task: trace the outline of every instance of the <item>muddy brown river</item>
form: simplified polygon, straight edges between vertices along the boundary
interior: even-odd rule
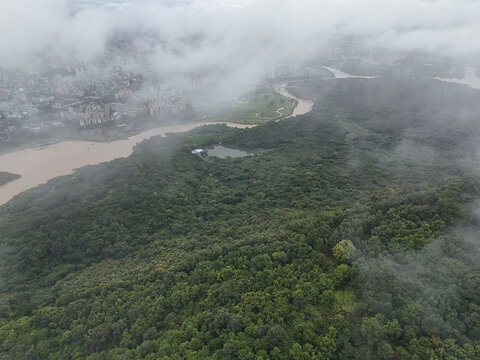
[[[43,147],[17,151],[0,156],[0,170],[21,175],[21,177],[0,187],[0,205],[5,203],[19,193],[43,183],[55,177],[70,174],[76,169],[88,165],[93,165],[119,158],[126,157],[131,154],[135,145],[145,139],[155,136],[188,131],[202,125],[223,123],[231,127],[242,128],[252,127],[247,125],[223,122],[204,122],[161,127],[146,131],[127,139],[108,142],[70,141],[66,141]]]
[[[132,153],[135,145],[145,139],[159,135],[163,136],[168,133],[176,133],[189,131],[199,126],[211,124],[225,124],[231,127],[240,128],[249,128],[255,126],[225,122],[201,122],[196,123],[166,126],[152,129],[126,139],[109,142],[66,141],[43,147],[12,152],[0,156],[0,170],[21,175],[21,177],[0,187],[0,205],[7,202],[16,195],[26,190],[42,184],[55,177],[70,174],[76,169],[88,165],[93,165],[128,156]],[[313,102],[297,98],[285,90],[288,83],[276,85],[275,90],[282,95],[297,100],[297,105],[293,112],[292,117],[312,111]]]
[[[284,83],[279,83],[274,85],[275,91],[276,92],[281,95],[292,99],[297,101],[297,104],[292,113],[289,117],[294,117],[298,115],[302,115],[310,112],[314,104],[312,101],[299,98],[289,93],[285,88],[289,85],[289,81]]]

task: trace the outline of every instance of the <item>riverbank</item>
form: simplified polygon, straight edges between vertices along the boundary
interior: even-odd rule
[[[323,66],[323,68],[329,71],[333,74],[335,79],[374,79],[378,77],[376,76],[368,76],[352,75],[344,72],[338,69],[333,68],[325,66]]]
[[[6,184],[19,178],[20,178],[20,175],[18,174],[14,174],[7,172],[0,171],[0,186]]]
[[[152,129],[125,139],[108,142],[74,141],[65,141],[39,148],[28,149],[5,154],[0,157],[0,170],[21,175],[19,179],[10,182],[0,187],[0,205],[5,203],[16,195],[26,190],[44,183],[52,178],[73,173],[74,169],[89,165],[93,165],[129,156],[133,151],[134,146],[141,141],[158,135],[163,136],[169,133],[176,133],[189,131],[199,126],[205,125],[222,124],[236,128],[248,128],[253,126],[226,122],[199,122],[187,124],[167,126]]]
[[[310,112],[313,108],[314,102],[309,100],[299,98],[288,92],[286,89],[289,84],[289,82],[280,83],[274,84],[274,88],[276,93],[294,100],[297,103],[291,115],[285,118],[295,117],[296,116],[305,114]]]
[[[94,165],[129,156],[133,151],[134,146],[143,140],[156,136],[164,136],[169,133],[175,133],[186,132],[203,125],[225,124],[230,127],[243,129],[257,126],[249,124],[242,124],[224,121],[204,122],[190,123],[158,127],[127,138],[108,142],[102,142],[70,140],[44,146],[16,151],[0,155],[0,170],[21,175],[21,177],[4,185],[0,186],[0,205],[4,204],[16,195],[24,191],[44,183],[53,178],[73,173],[75,169],[89,165]],[[286,90],[287,82],[279,88],[275,87],[275,91],[280,94],[296,101],[296,105],[290,117],[305,114],[312,110],[313,102],[295,97]]]
[[[278,120],[291,115],[297,103],[289,97],[284,96],[275,91],[271,86],[262,85],[253,90],[242,94],[238,99],[231,103],[227,103],[215,111],[211,118],[214,121],[228,121],[236,123],[246,124],[259,125]]]

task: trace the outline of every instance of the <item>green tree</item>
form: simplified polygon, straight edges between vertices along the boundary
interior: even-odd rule
[[[341,261],[347,261],[351,260],[354,255],[356,251],[356,248],[353,243],[349,240],[342,240],[337,244],[333,247],[332,251],[335,258]]]

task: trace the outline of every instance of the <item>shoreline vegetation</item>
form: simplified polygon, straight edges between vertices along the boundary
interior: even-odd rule
[[[291,116],[298,105],[297,101],[291,97],[284,94],[280,94],[273,86],[262,86],[243,95],[228,108],[222,110],[212,118],[218,120],[220,119],[236,123],[255,125],[264,124],[271,121],[277,121]]]
[[[21,178],[21,175],[17,174],[13,174],[8,172],[0,171],[0,186],[4,185],[10,182],[18,179]]]
[[[123,140],[118,140],[110,142],[64,141],[46,147],[29,149],[10,153],[0,156],[0,168],[4,171],[21,174],[22,178],[18,181],[7,185],[0,190],[0,205],[7,202],[16,195],[24,191],[44,183],[56,177],[71,174],[77,169],[87,166],[112,161],[116,159],[128,157],[139,143],[152,137],[187,132],[193,129],[207,125],[224,125],[231,128],[248,128],[255,125],[252,125],[224,122],[202,122],[159,127],[149,130]]]
[[[124,133],[111,133],[108,128],[104,129],[98,128],[88,129],[72,135],[60,137],[53,139],[43,139],[10,148],[4,148],[0,150],[0,156],[13,152],[38,148],[54,145],[64,141],[79,141],[105,143],[121,140],[125,140],[156,128],[178,125],[184,125],[209,122],[213,123],[223,122],[227,122],[250,125],[256,125],[263,124],[269,121],[277,121],[291,115],[298,104],[290,97],[286,95],[277,93],[268,86],[260,86],[240,95],[239,99],[224,106],[223,110],[218,111],[205,119],[199,119],[199,115],[194,115],[181,119],[172,119],[156,122],[152,119],[142,126]]]
[[[277,121],[290,116],[299,108],[299,114],[312,110],[299,105],[309,101],[296,98],[290,95],[293,99],[287,98],[288,92],[284,90],[284,94],[278,94],[269,88],[261,88],[248,93],[244,99],[249,100],[238,105],[235,115],[230,116],[223,116],[198,122],[184,122],[147,129],[139,133],[118,139],[105,141],[73,139],[16,151],[0,155],[0,170],[23,174],[21,180],[0,190],[0,205],[4,204],[14,196],[26,190],[41,184],[57,176],[68,175],[78,168],[129,156],[136,144],[153,136],[184,132],[203,125],[211,125],[224,124],[230,127],[248,128],[270,121]],[[266,109],[261,116],[255,116],[255,121],[248,117],[259,109]],[[283,107],[282,113],[278,108],[282,103]],[[240,121],[245,115],[245,121]]]
[[[458,145],[475,144],[480,125],[476,119],[480,106],[477,91],[433,80],[424,82],[378,78],[373,80],[308,81],[294,89],[298,97],[312,99],[316,105],[309,114],[245,129],[235,129],[222,125],[198,127],[189,132],[149,138],[134,148],[133,155],[97,166],[88,166],[18,195],[0,209],[1,258],[0,265],[0,355],[6,358],[75,359],[268,359],[285,360],[308,359],[435,359],[480,359],[480,307],[478,254],[479,222],[474,212],[480,195],[480,181],[470,171],[480,165],[472,147]],[[252,154],[244,157],[199,161],[190,151],[197,148],[207,149],[218,144]],[[467,115],[451,132],[447,110],[462,111]]]

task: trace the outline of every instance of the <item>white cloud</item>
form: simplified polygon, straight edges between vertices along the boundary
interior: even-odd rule
[[[370,44],[401,50],[426,50],[444,55],[469,56],[479,54],[480,22],[480,1],[454,0],[363,0],[182,0],[156,1],[148,0],[112,1],[116,6],[94,6],[90,0],[74,1],[75,7],[68,0],[17,0],[0,2],[0,65],[14,65],[31,60],[31,56],[47,49],[52,56],[70,57],[78,60],[87,61],[104,52],[106,41],[116,29],[155,32],[169,45],[161,45],[152,52],[154,60],[163,59],[162,66],[186,66],[205,62],[205,66],[214,66],[221,62],[246,63],[250,66],[255,61],[265,63],[279,57],[301,57],[320,50],[324,40],[335,35],[361,36]],[[199,46],[182,46],[177,39],[201,35]],[[183,51],[172,56],[172,51],[179,48]]]

